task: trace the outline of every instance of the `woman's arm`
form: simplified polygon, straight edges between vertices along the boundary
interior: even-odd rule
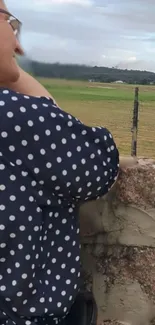
[[[20,76],[19,80],[15,83],[10,84],[9,87],[10,88],[15,91],[31,96],[40,96],[53,98],[50,93],[46,90],[44,86],[39,83],[36,79],[27,73],[19,67],[20,71]],[[126,168],[133,167],[137,164],[137,158],[129,157],[120,157],[120,169],[121,169],[125,170]]]

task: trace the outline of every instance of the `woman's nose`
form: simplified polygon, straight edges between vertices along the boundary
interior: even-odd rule
[[[17,55],[22,55],[20,56],[24,55],[24,51],[22,47],[21,46],[20,42],[16,39],[16,43],[15,52]]]

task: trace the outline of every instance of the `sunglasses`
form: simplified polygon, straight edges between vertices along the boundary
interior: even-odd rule
[[[4,13],[7,17],[6,21],[9,23],[13,30],[15,36],[19,39],[21,28],[22,24],[18,19],[8,12],[2,9],[0,9],[0,13]]]

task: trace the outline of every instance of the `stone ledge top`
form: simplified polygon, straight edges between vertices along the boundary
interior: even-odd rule
[[[139,158],[134,165],[126,164],[120,171],[118,179],[114,187],[116,194],[116,198],[121,202],[125,204],[130,204],[135,205],[143,209],[150,208],[155,208],[155,160],[143,158]]]

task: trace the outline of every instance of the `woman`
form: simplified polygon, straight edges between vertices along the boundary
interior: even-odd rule
[[[79,291],[80,279],[80,258],[78,213],[79,205],[83,202],[101,197],[108,192],[117,178],[119,166],[119,154],[111,134],[107,129],[98,127],[94,128],[86,126],[77,119],[60,109],[56,104],[49,93],[35,80],[19,68],[14,57],[15,53],[23,54],[18,39],[19,21],[8,13],[4,13],[3,9],[7,10],[4,3],[0,0],[0,37],[1,41],[0,56],[0,194],[0,295],[8,311],[0,313],[1,324],[11,324],[12,312],[27,325],[33,323],[47,324],[52,325],[62,323],[70,309]],[[4,305],[0,303],[0,309]]]

